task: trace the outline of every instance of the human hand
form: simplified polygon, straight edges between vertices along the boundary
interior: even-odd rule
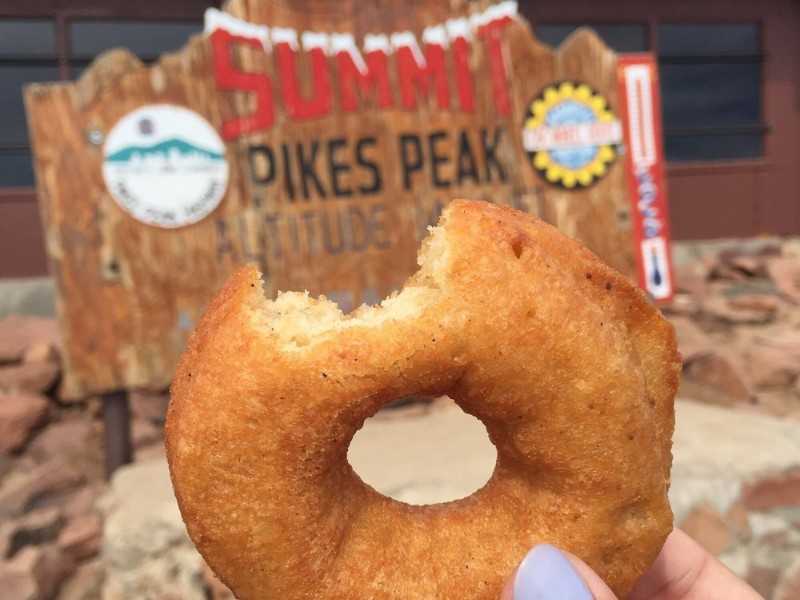
[[[639,582],[628,600],[763,600],[759,594],[679,529],[674,529],[656,560]],[[533,548],[507,581],[499,600],[618,600],[614,594],[596,573],[574,555],[562,552],[550,545],[541,545]]]

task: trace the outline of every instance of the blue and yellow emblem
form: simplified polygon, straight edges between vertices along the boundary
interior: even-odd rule
[[[534,167],[549,183],[568,189],[587,188],[603,177],[617,157],[623,138],[621,122],[611,110],[606,99],[587,84],[573,81],[563,81],[547,87],[529,104],[523,127],[523,145]]]

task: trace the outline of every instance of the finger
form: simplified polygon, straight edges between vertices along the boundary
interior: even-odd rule
[[[675,528],[668,538],[660,554],[652,566],[636,586],[629,600],[762,600],[761,596],[683,532]]]
[[[499,600],[513,600],[513,585],[517,570],[515,569],[511,575],[506,581],[503,589],[500,596]]]
[[[543,544],[535,547],[531,550],[508,580],[500,596],[500,600],[618,600],[597,574],[578,558],[547,544]]]

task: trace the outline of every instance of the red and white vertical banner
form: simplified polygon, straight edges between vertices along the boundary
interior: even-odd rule
[[[618,63],[618,78],[620,89],[620,111],[622,116],[626,154],[627,177],[632,210],[634,242],[636,247],[637,269],[640,286],[658,303],[668,302],[674,295],[671,253],[671,243],[664,171],[664,157],[661,130],[661,112],[657,68],[653,55],[638,55],[620,56]]]

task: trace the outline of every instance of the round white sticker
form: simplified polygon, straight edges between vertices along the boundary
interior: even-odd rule
[[[164,228],[177,228],[195,223],[205,218],[218,206],[227,188],[229,169],[222,140],[214,129],[202,116],[188,109],[173,105],[159,104],[146,106],[135,110],[121,119],[107,136],[104,147],[103,175],[109,192],[122,209],[141,222]]]

